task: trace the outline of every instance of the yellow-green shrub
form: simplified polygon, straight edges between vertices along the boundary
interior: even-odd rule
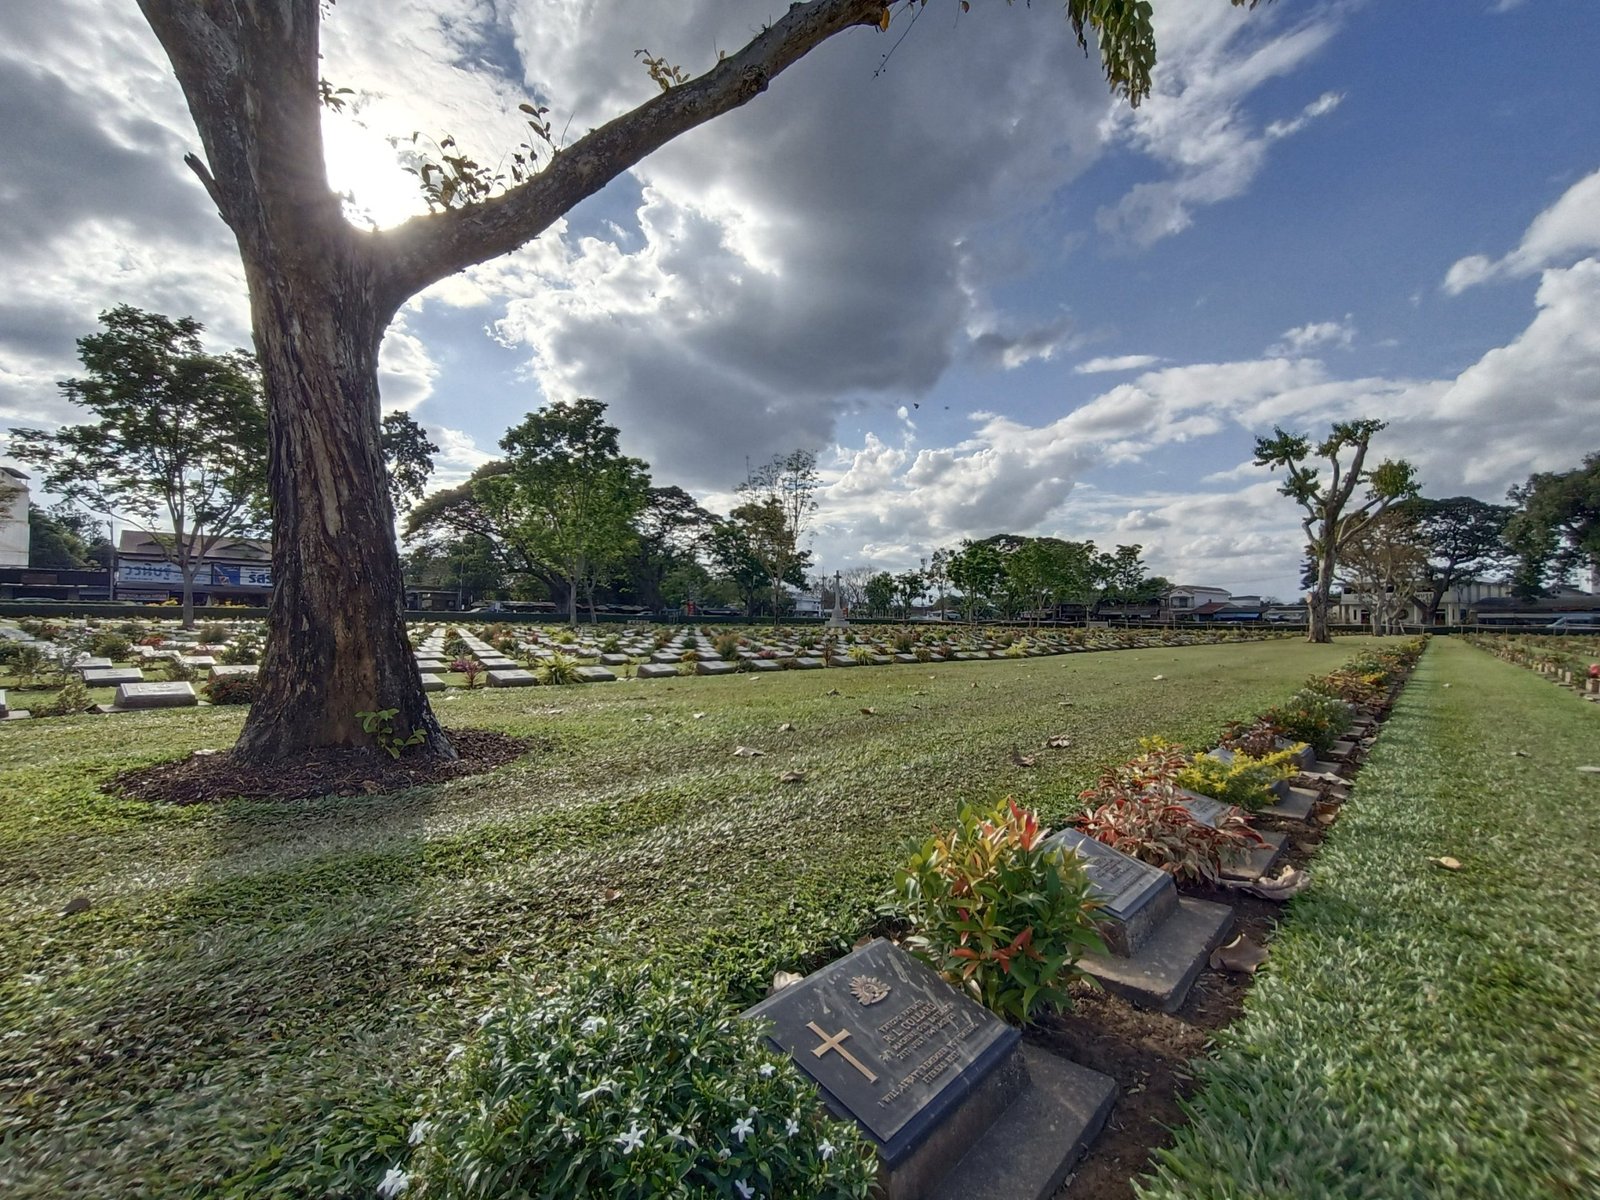
[[[1275,801],[1274,786],[1297,773],[1293,750],[1282,750],[1259,758],[1235,751],[1230,763],[1207,755],[1197,757],[1178,775],[1177,783],[1181,787],[1251,811],[1269,806]]]

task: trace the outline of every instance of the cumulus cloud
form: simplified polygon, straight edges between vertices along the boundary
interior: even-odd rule
[[[1497,260],[1480,254],[1464,257],[1451,266],[1442,285],[1446,294],[1457,295],[1468,288],[1499,277],[1525,277],[1547,266],[1569,264],[1580,256],[1600,249],[1600,169],[1574,184],[1552,205],[1533,219],[1517,247]]]

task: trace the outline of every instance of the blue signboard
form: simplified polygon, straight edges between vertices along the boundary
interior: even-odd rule
[[[216,585],[268,589],[272,587],[271,565],[247,566],[213,564],[212,571]]]

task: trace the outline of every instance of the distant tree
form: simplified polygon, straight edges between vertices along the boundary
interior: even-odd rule
[[[587,397],[570,402],[557,402],[529,415],[501,439],[507,470],[479,482],[473,490],[477,503],[500,526],[511,531],[528,556],[562,577],[568,583],[568,620],[576,625],[578,589],[587,588],[592,621],[594,604],[593,589],[602,572],[622,562],[637,538],[634,523],[648,501],[649,477],[645,462],[620,454],[617,429],[603,422],[605,404]]]
[[[678,567],[696,559],[700,543],[711,527],[713,516],[680,487],[650,488],[646,504],[637,517],[635,549],[628,562],[629,577],[638,603],[652,610],[662,609],[666,602],[663,592],[664,580]]]
[[[737,508],[731,517],[715,520],[705,540],[707,554],[720,577],[735,588],[748,615],[753,616],[773,600],[772,575],[768,560],[757,549],[752,539],[760,534],[759,523],[763,518],[776,524],[782,521],[768,506],[760,506],[768,509],[764,514],[744,514],[742,519]],[[803,587],[810,560],[809,553],[803,552],[788,562],[788,572],[778,583]],[[774,613],[781,612],[781,607],[774,606]]]
[[[452,547],[464,538],[480,539],[497,562],[502,585],[514,581],[525,581],[522,592],[535,592],[554,601],[560,607],[567,607],[571,585],[565,576],[536,558],[534,545],[523,543],[524,531],[514,523],[514,513],[491,512],[479,501],[479,488],[489,480],[505,474],[510,468],[504,460],[494,460],[477,468],[464,483],[432,493],[410,510],[405,519],[404,536],[413,553],[426,549],[448,560]]]
[[[875,616],[884,616],[888,614],[893,604],[896,591],[895,579],[889,572],[881,571],[869,577],[865,585],[866,601],[869,614]]]
[[[951,584],[962,593],[964,614],[969,623],[974,621],[980,609],[988,605],[1001,588],[1005,577],[1005,565],[1001,554],[992,544],[964,539],[959,548],[950,558],[948,569]]]
[[[945,590],[949,582],[948,568],[951,552],[948,548],[938,547],[930,554],[927,576],[928,587],[937,594],[937,610],[942,620],[945,607]]]
[[[388,476],[391,501],[397,513],[404,512],[422,499],[425,488],[434,468],[433,455],[440,452],[440,447],[431,441],[422,427],[407,412],[394,412],[385,415],[382,420],[380,443]]]
[[[769,573],[774,622],[781,616],[784,584],[793,581],[805,551],[802,543],[817,505],[816,494],[819,484],[815,452],[798,450],[777,456],[754,472],[737,490],[745,501],[729,513],[730,519],[742,526],[749,549]],[[798,571],[803,586],[803,566]]]
[[[28,564],[30,568],[57,571],[90,569],[96,566],[82,537],[73,527],[37,504],[30,504],[28,513],[30,532]]]
[[[1255,464],[1287,471],[1279,492],[1295,500],[1305,512],[1301,522],[1317,572],[1309,603],[1308,642],[1329,643],[1328,609],[1338,555],[1372,522],[1397,503],[1416,495],[1415,469],[1405,461],[1385,461],[1375,468],[1364,467],[1371,439],[1386,426],[1381,420],[1361,420],[1335,423],[1329,436],[1313,447],[1308,438],[1275,428],[1272,438],[1257,438]],[[1319,466],[1307,464],[1312,455],[1327,462],[1330,477],[1323,483]],[[1353,509],[1350,505],[1357,487],[1366,487],[1365,499]]]
[[[1517,507],[1506,526],[1506,538],[1517,559],[1515,578],[1520,595],[1533,595],[1554,584],[1566,583],[1578,568],[1600,574],[1600,451],[1587,455],[1580,466],[1563,473],[1534,473],[1524,484],[1513,487],[1507,495]]]
[[[505,171],[481,166],[459,151],[416,168],[430,210],[391,230],[360,230],[347,219],[325,171],[322,108],[344,103],[324,76],[319,34],[329,0],[137,0],[176,74],[205,154],[185,158],[239,245],[274,429],[270,466],[271,507],[280,522],[274,544],[274,600],[260,688],[234,752],[242,760],[271,761],[325,745],[370,745],[354,713],[376,707],[394,707],[396,728],[423,732],[427,751],[453,758],[453,750],[432,712],[406,640],[398,594],[402,583],[379,444],[378,355],[384,331],[402,304],[431,285],[529,243],[588,197],[672,140],[755,99],[784,71],[825,43],[859,28],[887,30],[894,12],[887,0],[814,0],[794,4],[696,77],[648,55],[647,66],[662,92],[556,148],[544,110],[528,102],[529,140],[504,156]],[[1135,104],[1149,92],[1155,53],[1152,5],[1146,0],[1066,0],[1065,16],[1082,45],[1092,33],[1111,88]],[[909,21],[916,4],[899,5]]]
[[[1367,602],[1373,634],[1400,633],[1408,609],[1429,579],[1429,543],[1411,514],[1399,505],[1367,522],[1341,549],[1337,571],[1341,586]]]
[[[263,530],[268,432],[254,358],[242,350],[218,356],[205,352],[199,339],[204,327],[190,317],[173,319],[124,305],[100,314],[103,331],[77,339],[79,355],[87,374],[59,384],[65,397],[97,418],[90,424],[61,427],[53,433],[35,429],[12,429],[11,454],[42,469],[44,487],[73,504],[138,526],[178,569],[182,583],[182,615],[186,629],[194,625],[194,580],[206,557],[219,541]]]
[[[926,584],[925,576],[921,570],[908,570],[895,575],[896,594],[902,610],[902,618],[909,620],[917,597],[922,594]]]
[[[1466,581],[1478,581],[1507,572],[1514,558],[1504,539],[1505,526],[1514,510],[1510,506],[1494,505],[1471,497],[1463,496],[1444,499],[1415,498],[1398,504],[1394,511],[1408,519],[1427,548],[1428,584],[1424,621],[1434,625],[1442,598],[1453,587]]]

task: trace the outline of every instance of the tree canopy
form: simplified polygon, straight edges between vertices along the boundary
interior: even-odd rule
[[[157,544],[182,575],[184,622],[193,625],[193,580],[202,561],[219,540],[261,531],[265,524],[267,428],[254,356],[244,350],[218,355],[206,352],[201,341],[203,326],[191,317],[174,319],[123,304],[100,315],[103,331],[77,339],[85,374],[59,384],[64,397],[96,418],[89,424],[64,426],[52,432],[28,428],[12,429],[11,454],[42,469],[44,487],[70,503],[135,525]]]

